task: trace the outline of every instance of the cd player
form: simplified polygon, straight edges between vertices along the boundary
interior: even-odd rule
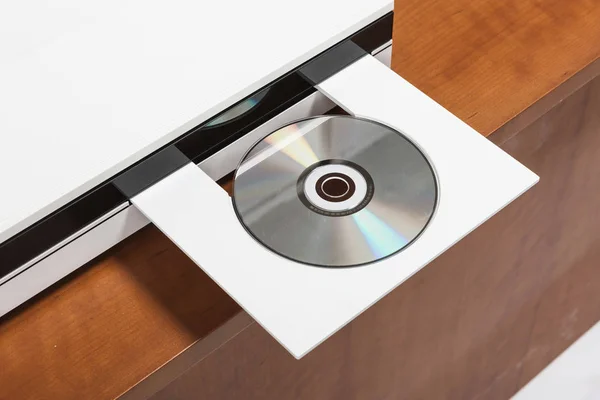
[[[7,312],[150,222],[154,224],[297,359],[303,356],[536,183],[536,175],[388,68],[393,15],[390,2],[370,5],[369,18],[349,21],[326,46],[314,48],[269,81],[247,87],[244,94],[229,104],[206,108],[202,115],[186,123],[177,121],[179,128],[118,165],[108,169],[50,205],[2,230],[0,249],[0,315]],[[220,179],[234,174],[234,199],[217,184]],[[337,105],[349,115],[342,117],[320,116]],[[235,251],[221,251],[225,243],[234,244]]]

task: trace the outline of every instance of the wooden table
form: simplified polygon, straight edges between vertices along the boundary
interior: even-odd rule
[[[393,69],[541,176],[539,184],[300,361],[296,361],[154,227],[148,227],[0,320],[0,399],[42,398],[79,399],[141,398],[274,399],[416,399],[505,399],[514,393],[600,318],[600,213],[597,206],[600,183],[600,93],[600,0],[453,0],[401,0],[395,6]]]

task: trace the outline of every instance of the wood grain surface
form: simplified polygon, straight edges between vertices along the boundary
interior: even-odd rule
[[[404,0],[395,0],[392,68],[402,76],[477,130],[487,136],[542,98],[569,78],[600,57],[600,0]]]
[[[541,176],[539,184],[441,256],[301,360],[295,360],[256,323],[250,326],[153,396],[152,400],[201,399],[311,399],[507,399],[600,318],[600,212],[597,205],[600,182],[596,172],[600,167],[600,78],[597,78],[541,119],[505,143],[503,148]]]
[[[294,360],[256,324],[251,324],[218,350],[202,352],[202,361],[161,392],[155,398],[263,399],[316,398],[425,398],[474,399],[503,398],[516,390],[598,318],[597,297],[598,213],[592,203],[600,185],[594,173],[599,159],[597,122],[590,107],[600,107],[597,82],[581,91],[518,136],[513,135],[597,74],[600,49],[600,0],[452,0],[398,0],[395,9],[393,69],[481,132],[499,143],[543,177],[538,187],[501,213],[300,362]],[[148,227],[0,320],[0,399],[112,399],[185,349],[240,316],[238,306],[152,226]],[[499,140],[498,128],[517,126]],[[525,118],[508,120],[533,108],[538,111]]]
[[[113,399],[189,346],[204,337],[240,311],[238,305],[229,297],[167,238],[154,227],[149,226],[121,243],[42,294],[0,319],[0,400],[33,399]]]

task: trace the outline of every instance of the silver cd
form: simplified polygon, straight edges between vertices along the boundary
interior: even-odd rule
[[[275,253],[301,263],[325,267],[345,267],[363,265],[377,261],[394,254],[409,246],[422,233],[434,214],[438,196],[438,187],[434,170],[424,154],[403,134],[385,125],[370,120],[346,116],[321,116],[295,122],[268,135],[253,146],[246,154],[235,172],[233,192],[233,204],[240,222],[257,241]]]
[[[211,128],[219,126],[238,119],[245,115],[255,108],[263,99],[267,93],[270,89],[268,88],[248,98],[229,109],[224,112],[220,115],[207,122],[204,126],[206,128]]]

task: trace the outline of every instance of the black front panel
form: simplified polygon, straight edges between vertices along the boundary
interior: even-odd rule
[[[367,52],[351,40],[347,40],[333,47],[329,51],[314,59],[300,68],[299,72],[307,81],[316,86],[328,78],[332,76],[357,60],[364,56]]]
[[[9,274],[20,266],[88,225],[127,200],[125,196],[112,185],[105,185],[69,204],[18,235],[3,243],[0,247],[0,278]]]
[[[310,95],[316,90],[313,86],[366,53],[370,53],[391,39],[392,33],[393,14],[389,13],[354,35],[232,106],[209,121],[194,128],[170,144],[150,155],[125,171],[56,211],[0,245],[0,279],[9,274],[31,259],[74,234],[127,200],[132,196],[181,166],[181,162],[188,160],[198,163],[240,138],[276,115]],[[120,183],[120,189],[127,188],[127,197],[115,185],[116,181]],[[183,154],[185,158],[167,157],[168,154]],[[236,107],[244,112],[235,113]],[[339,49],[352,50],[341,53]]]

